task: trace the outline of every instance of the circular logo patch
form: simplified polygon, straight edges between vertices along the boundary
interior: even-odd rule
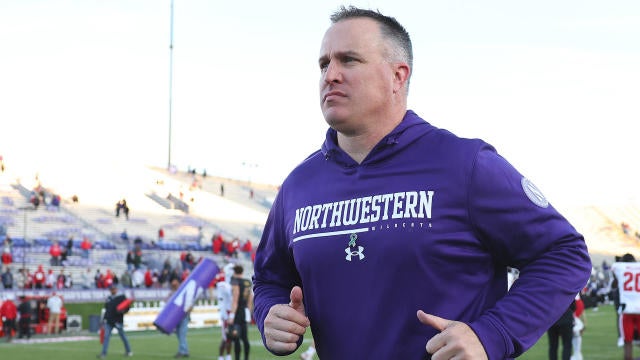
[[[530,200],[536,205],[542,208],[545,208],[549,206],[549,202],[538,188],[527,178],[523,177],[521,181],[522,186],[525,193]]]

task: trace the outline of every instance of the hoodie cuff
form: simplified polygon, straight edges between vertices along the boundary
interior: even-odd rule
[[[470,324],[469,325],[480,341],[483,346],[489,360],[510,359],[514,350],[503,329],[495,324],[488,316],[483,316],[477,321]]]

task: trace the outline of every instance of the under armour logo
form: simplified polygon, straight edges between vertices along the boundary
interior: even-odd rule
[[[363,253],[364,247],[362,246],[358,246],[358,250],[357,251],[353,250],[352,249],[351,247],[347,247],[345,250],[346,254],[347,254],[346,259],[347,261],[351,261],[353,256],[358,256],[359,260],[360,260],[364,259],[365,255]]]

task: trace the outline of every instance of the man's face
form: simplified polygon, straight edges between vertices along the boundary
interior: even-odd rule
[[[375,120],[375,115],[383,114],[391,101],[393,90],[394,73],[392,64],[387,61],[385,56],[386,48],[381,35],[378,22],[367,18],[354,18],[340,21],[332,25],[327,31],[323,39],[320,51],[319,64],[321,72],[320,83],[320,99],[322,112],[328,124],[338,131],[346,134],[355,133],[367,125],[367,121]]]

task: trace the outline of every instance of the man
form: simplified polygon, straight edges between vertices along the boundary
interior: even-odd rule
[[[240,360],[240,356],[241,348],[240,341],[242,341],[244,350],[244,360],[249,360],[250,344],[248,338],[247,322],[252,319],[247,318],[247,309],[251,308],[253,304],[252,286],[251,281],[242,277],[243,273],[243,267],[238,264],[233,267],[234,274],[231,280],[232,296],[231,311],[227,321],[228,325],[232,325],[237,333],[232,340],[234,344],[235,360]]]
[[[501,359],[519,356],[536,342],[569,305],[590,274],[591,264],[583,237],[549,204],[540,191],[483,141],[459,138],[426,122],[407,108],[408,86],[413,64],[411,43],[408,33],[396,20],[373,11],[349,7],[336,12],[322,42],[319,57],[321,110],[330,128],[321,149],[304,160],[283,182],[268,218],[256,256],[254,269],[255,317],[266,347],[275,354],[290,354],[298,348],[306,330],[310,325],[320,359],[419,359],[430,358]],[[520,270],[519,278],[507,293],[507,266]]]
[[[175,358],[186,358],[190,356],[188,347],[187,338],[188,325],[190,321],[190,313],[193,307],[192,305],[187,311],[186,314],[178,324],[176,328],[176,334],[178,341],[178,351],[174,357]],[[181,282],[179,279],[173,279],[170,283],[170,287],[171,291],[169,295],[168,299],[178,290]]]
[[[57,335],[60,331],[60,316],[62,309],[63,305],[63,301],[61,297],[54,291],[51,295],[47,300],[48,316],[48,320],[47,333],[51,333],[51,330],[54,329],[53,333]]]
[[[38,265],[38,267],[33,276],[33,282],[35,286],[36,289],[41,289],[44,287],[46,280],[46,276],[42,265]]]
[[[25,335],[29,340],[31,336],[30,324],[32,313],[31,303],[25,296],[21,296],[20,299],[21,303],[18,306],[17,310],[20,316],[19,321],[19,325],[18,338],[23,338]]]
[[[215,285],[215,289],[222,327],[221,325],[221,342],[219,348],[219,355],[218,360],[231,360],[231,340],[227,335],[228,329],[230,325],[228,324],[229,316],[231,311],[232,295],[232,289],[230,284],[231,276],[226,276],[224,271],[222,269],[219,273],[220,276],[216,276],[218,280]]]
[[[110,294],[107,299],[104,306],[105,311],[103,317],[104,335],[105,333],[101,355],[97,355],[98,358],[105,358],[109,347],[109,343],[112,331],[115,328],[123,342],[125,349],[125,356],[129,357],[133,355],[130,345],[123,328],[123,321],[124,313],[129,310],[127,308],[121,311],[118,310],[118,306],[128,298],[123,294],[118,294],[118,287],[112,284],[109,288]]]
[[[12,289],[13,287],[14,280],[13,275],[9,266],[8,265],[3,273],[2,272],[1,278],[4,289]]]
[[[5,298],[0,307],[0,319],[3,319],[3,331],[7,338],[7,342],[11,342],[13,337],[13,333],[16,329],[17,308],[13,300],[14,298],[12,294],[8,294]]]
[[[618,312],[621,313],[622,335],[624,343],[624,359],[629,360],[633,359],[633,348],[634,332],[640,332],[640,290],[638,282],[638,278],[640,278],[640,263],[636,262],[635,258],[632,254],[628,253],[623,255],[619,262],[614,262],[611,267],[612,272],[618,285],[619,297],[619,304]]]

